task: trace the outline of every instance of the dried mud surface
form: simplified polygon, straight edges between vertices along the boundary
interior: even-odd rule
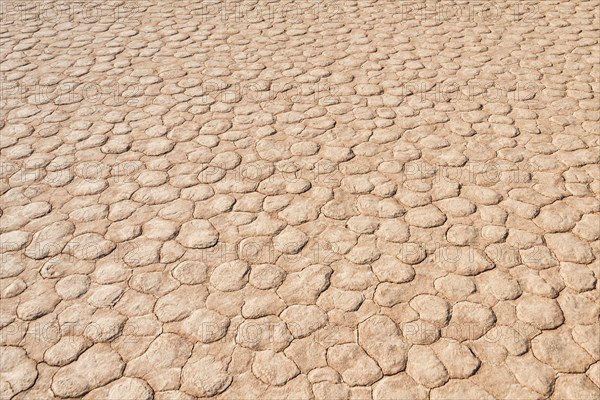
[[[600,341],[598,278],[600,274],[599,37],[599,1],[475,2],[326,1],[230,2],[180,0],[94,3],[54,2],[4,2],[0,32],[2,101],[1,135],[0,399],[374,399],[597,399],[600,395]]]

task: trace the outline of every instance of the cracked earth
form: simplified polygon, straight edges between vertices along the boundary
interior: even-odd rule
[[[355,399],[510,399],[597,399],[600,395],[600,340],[598,279],[600,275],[599,60],[599,1],[469,2],[330,1],[326,2],[228,2],[183,0],[98,3],[14,2],[3,3],[0,34],[2,101],[1,136],[0,399]]]

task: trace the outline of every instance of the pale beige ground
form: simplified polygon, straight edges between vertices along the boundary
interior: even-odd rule
[[[479,2],[443,3],[419,11],[415,3],[395,1],[260,2],[256,9],[245,3],[184,0],[164,2],[81,3],[4,1],[0,34],[2,101],[1,142],[0,399],[185,399],[212,397],[220,399],[591,399],[600,396],[600,350],[598,278],[600,274],[599,59],[599,1]]]

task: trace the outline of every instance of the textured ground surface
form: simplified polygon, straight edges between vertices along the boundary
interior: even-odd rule
[[[215,398],[224,399],[592,399],[600,395],[600,364],[598,279],[600,275],[599,66],[598,1],[482,2],[428,4],[419,12],[417,3],[384,1],[293,2],[226,3],[181,0],[176,2],[72,3],[4,2],[0,34],[2,101],[1,139],[0,398],[171,399]]]

